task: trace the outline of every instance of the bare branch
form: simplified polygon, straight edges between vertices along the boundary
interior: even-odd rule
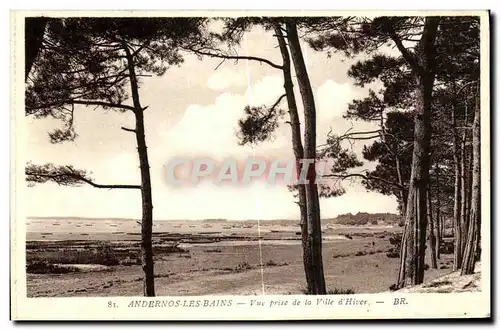
[[[130,132],[136,133],[136,130],[134,129],[127,128],[122,126],[121,129],[125,131]]]
[[[112,108],[118,108],[133,111],[135,111],[135,108],[131,106],[120,104],[110,103],[101,101],[97,101],[77,100],[73,100],[69,102],[74,104],[89,105],[94,105]]]
[[[274,63],[269,60],[263,58],[252,56],[230,55],[228,55],[220,53],[216,53],[202,50],[198,49],[189,48],[187,49],[197,54],[202,55],[218,58],[224,59],[245,60],[251,60],[256,61],[267,64],[277,69],[283,69],[283,66]]]

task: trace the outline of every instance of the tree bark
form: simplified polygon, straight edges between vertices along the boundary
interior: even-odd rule
[[[467,182],[466,163],[467,159],[466,154],[466,131],[464,128],[460,142],[461,142],[461,147],[460,149],[461,153],[460,172],[461,200],[460,198],[461,204],[461,220],[460,218],[461,233],[463,236],[460,241],[461,245],[461,255],[463,256],[466,241],[464,236],[467,234],[468,229],[467,206],[468,202],[467,195]],[[466,120],[464,120],[464,126],[466,126]]]
[[[432,205],[432,200],[431,187],[429,186],[427,191],[428,209],[428,213],[429,235],[430,246],[431,258],[431,267],[435,269],[437,269],[437,262],[436,241],[435,228],[434,223]]]
[[[473,274],[477,257],[476,256],[480,241],[481,205],[480,199],[481,195],[480,190],[480,164],[481,160],[480,153],[480,105],[476,103],[473,127],[473,166],[472,189],[472,194],[470,218],[469,228],[467,236],[467,241],[461,266],[461,275]]]
[[[283,62],[282,68],[284,81],[284,87],[286,94],[292,139],[292,146],[295,158],[296,166],[298,175],[300,175],[302,168],[300,161],[304,158],[304,152],[301,137],[300,121],[297,108],[291,72],[291,67],[290,56],[287,48],[285,39],[281,30],[281,26],[277,25],[274,29],[281,53]],[[303,262],[307,285],[308,292],[313,292],[314,280],[311,254],[308,237],[307,212],[307,205],[305,185],[299,184],[297,188],[298,190],[299,205],[301,218],[300,221],[303,256]]]
[[[457,270],[460,266],[462,261],[462,246],[461,205],[461,183],[460,170],[462,161],[459,146],[459,138],[457,130],[457,122],[456,118],[455,109],[453,109],[452,113],[453,135],[453,152],[455,176],[454,205],[453,225],[454,237],[454,259],[453,270]]]
[[[127,45],[124,45],[130,78],[131,89],[133,102],[135,108],[134,113],[136,122],[135,133],[140,167],[141,179],[142,213],[141,236],[142,269],[144,273],[143,284],[144,296],[155,296],[154,275],[153,250],[152,241],[153,215],[153,209],[151,185],[150,170],[147,148],[145,139],[145,135],[143,110],[140,103],[137,79],[135,69],[134,59]]]
[[[401,171],[400,166],[400,161],[398,156],[396,154],[396,168],[398,180],[399,186],[400,184],[400,189],[401,209],[401,215],[404,217],[406,213],[406,206],[408,197],[404,187],[405,187],[403,180]]]
[[[291,19],[286,22],[286,28],[291,57],[293,62],[301,95],[304,108],[304,122],[305,126],[304,147],[304,158],[316,161],[316,111],[314,97],[299,41],[296,25]],[[316,182],[315,166],[310,166],[310,175],[308,175],[309,183],[305,185],[307,204],[308,236],[310,251],[304,251],[311,255],[312,263],[312,289],[311,294],[326,294],[326,289],[322,258],[322,239],[320,213],[319,197]]]
[[[439,165],[437,164],[435,165],[436,179],[436,246],[437,244],[436,251],[437,256],[436,254],[437,259],[440,259],[440,250],[442,243],[442,236],[441,215],[441,204],[440,197],[441,199],[440,193],[441,189],[440,182],[440,176]]]
[[[413,71],[417,78],[418,90],[415,118],[414,143],[408,199],[405,221],[405,231],[402,242],[400,266],[397,287],[401,288],[406,286],[422,284],[424,277],[426,232],[427,222],[427,190],[429,178],[429,160],[431,129],[430,125],[432,98],[432,92],[435,76],[434,72],[435,42],[439,18],[435,17],[426,17],[425,24],[419,45],[420,53],[412,66]]]

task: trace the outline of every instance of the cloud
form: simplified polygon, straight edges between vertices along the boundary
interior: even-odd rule
[[[242,70],[238,70],[234,67],[230,69],[226,68],[222,68],[216,71],[208,78],[207,85],[210,89],[218,91],[226,90],[230,87],[241,87],[247,85],[247,78],[246,74]]]
[[[256,150],[261,151],[268,149],[278,149],[288,144],[287,139],[281,134],[277,134],[274,141],[261,144],[255,148],[239,146],[236,134],[239,129],[238,120],[244,117],[244,106],[273,105],[282,91],[282,82],[279,76],[265,76],[247,88],[244,94],[224,93],[218,96],[213,104],[203,105],[190,105],[186,110],[181,120],[167,131],[165,131],[163,139],[167,145],[164,149],[171,153],[181,153],[185,156],[190,155],[195,156],[204,155],[218,158],[230,156],[241,157],[251,154]]]
[[[341,117],[345,113],[348,108],[348,105],[352,100],[358,96],[359,92],[347,83],[340,84],[332,80],[326,80],[317,90],[316,95],[317,99],[318,117],[322,119],[325,118]]]
[[[256,82],[246,90],[246,98],[249,105],[252,106],[269,105],[269,106],[274,104],[278,97],[284,93],[283,82],[283,78],[279,75],[275,75],[271,76],[266,76],[262,79]]]

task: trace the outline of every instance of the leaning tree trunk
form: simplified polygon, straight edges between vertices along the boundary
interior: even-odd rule
[[[154,277],[153,250],[152,243],[153,209],[151,185],[150,170],[146,143],[145,138],[143,109],[140,104],[137,79],[135,71],[135,67],[134,60],[127,45],[124,45],[128,64],[133,102],[135,108],[134,113],[136,122],[135,129],[135,133],[140,166],[141,180],[142,212],[141,235],[141,244],[142,266],[144,274],[143,282],[144,296],[155,296]]]
[[[454,204],[453,211],[454,209],[453,221],[454,243],[454,259],[453,270],[459,269],[462,261],[462,242],[461,209],[461,182],[460,171],[462,159],[461,158],[461,154],[459,148],[459,138],[457,130],[457,122],[456,118],[455,109],[453,109],[452,112],[453,138],[453,153],[454,163],[455,179],[454,200]]]
[[[437,263],[436,242],[435,228],[434,224],[432,208],[432,201],[431,188],[429,185],[427,193],[428,207],[428,213],[429,235],[430,246],[431,258],[431,267],[435,269],[437,269]]]
[[[429,159],[431,132],[430,121],[431,117],[432,93],[435,75],[434,73],[435,41],[439,18],[435,17],[427,17],[419,45],[420,49],[419,56],[416,64],[407,53],[408,60],[412,61],[412,69],[417,78],[418,85],[415,115],[414,120],[414,143],[408,199],[405,221],[405,226],[401,248],[399,273],[397,287],[401,288],[407,286],[421,284],[424,278],[426,231],[427,223],[427,190],[429,178]]]
[[[305,129],[304,144],[304,158],[316,161],[316,111],[313,93],[303,56],[297,32],[296,24],[289,20],[286,24],[287,37],[291,56],[294,65],[296,74],[304,108]],[[304,252],[311,255],[312,263],[312,289],[311,294],[326,294],[326,289],[323,266],[322,255],[322,240],[319,197],[315,174],[315,167],[311,166],[310,176],[308,175],[309,182],[305,185],[307,204],[308,234],[309,246],[310,250]]]
[[[472,195],[470,217],[469,227],[466,245],[463,257],[461,273],[462,275],[474,273],[478,243],[480,239],[480,228],[481,206],[480,199],[481,195],[480,188],[480,163],[481,159],[480,154],[480,105],[476,103],[473,127],[473,166],[472,189]]]
[[[275,28],[275,32],[281,52],[283,63],[282,67],[284,82],[284,87],[286,95],[290,120],[292,140],[292,145],[296,163],[297,173],[300,175],[302,168],[300,161],[304,158],[304,152],[301,137],[300,121],[297,108],[291,72],[290,56],[286,46],[286,42],[281,30],[281,26],[277,25]],[[299,205],[301,218],[300,220],[303,256],[303,262],[307,285],[308,292],[312,292],[314,287],[313,262],[308,237],[307,212],[306,190],[304,184],[298,184],[297,188],[298,190]]]

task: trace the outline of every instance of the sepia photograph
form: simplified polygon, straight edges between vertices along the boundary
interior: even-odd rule
[[[359,318],[373,318],[377,308],[393,308],[392,317],[399,318],[396,308],[417,317],[490,317],[490,172],[489,12],[327,12],[323,13],[183,12],[18,12],[11,12],[11,51],[16,69],[13,73],[12,129],[15,146],[12,163],[11,259],[13,318],[44,318],[44,306],[83,301],[99,298],[100,309],[136,313],[141,307],[178,308],[192,315],[194,308],[218,310],[212,317],[231,318],[225,308],[253,309],[257,319],[265,306],[265,319],[307,318],[298,305],[321,310],[316,318],[332,318],[324,308],[332,305],[342,315],[341,307]],[[58,317],[80,318],[76,309]],[[89,311],[86,318],[98,317]]]

